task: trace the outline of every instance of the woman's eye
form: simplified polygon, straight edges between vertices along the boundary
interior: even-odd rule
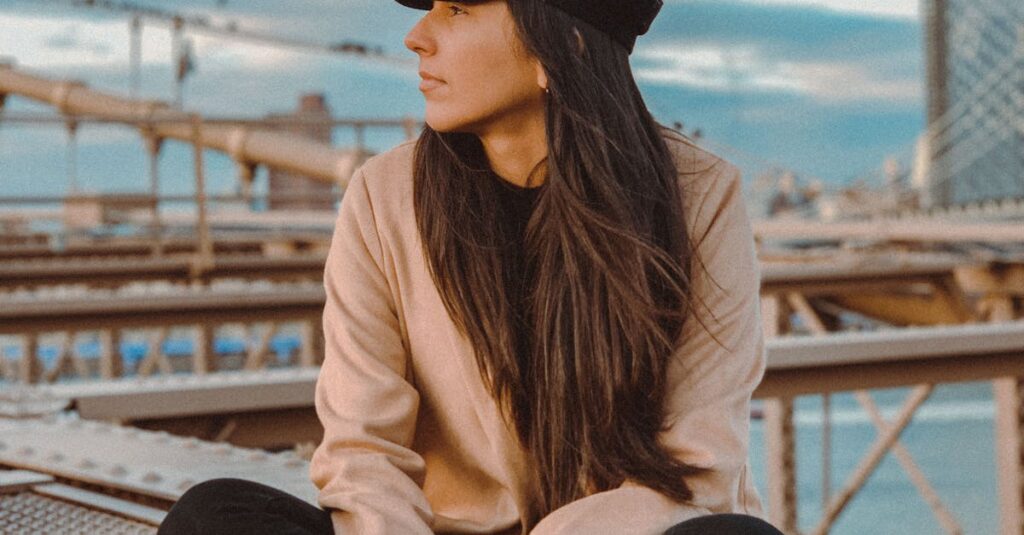
[[[462,7],[455,5],[448,5],[449,14],[453,16],[468,13]]]

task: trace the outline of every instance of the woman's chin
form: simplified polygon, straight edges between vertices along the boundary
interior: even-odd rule
[[[447,133],[456,131],[460,125],[461,122],[447,114],[434,112],[432,113],[428,106],[424,119],[426,124],[434,131]]]
[[[476,110],[471,110],[466,107],[455,107],[445,103],[432,102],[428,100],[425,107],[424,120],[426,125],[436,132],[451,133],[478,133],[483,122],[481,119],[482,115]]]

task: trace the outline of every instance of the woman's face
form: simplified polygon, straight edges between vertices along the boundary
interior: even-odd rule
[[[543,116],[544,78],[539,63],[524,48],[516,35],[514,22],[505,0],[473,3],[435,1],[431,10],[414,26],[405,38],[405,45],[420,57],[421,90],[426,100],[425,121],[432,129],[442,132],[466,132],[481,135],[536,112]]]

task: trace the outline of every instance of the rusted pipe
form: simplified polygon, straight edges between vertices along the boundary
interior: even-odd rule
[[[26,73],[0,61],[0,94],[15,95],[55,106],[59,111],[69,116],[88,115],[146,128],[158,137],[174,139],[192,143],[191,115],[169,108],[166,103],[125,98],[93,90],[78,82],[54,80]],[[206,124],[203,128],[200,142],[204,147],[229,154],[235,161],[268,166],[338,184],[344,189],[360,160],[359,150],[341,149],[294,134],[240,125]]]

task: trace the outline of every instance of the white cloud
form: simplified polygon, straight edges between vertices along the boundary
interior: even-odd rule
[[[856,64],[806,62],[804,63],[781,63],[780,69],[795,78],[801,80],[805,92],[818,100],[831,103],[867,101],[878,101],[908,103],[920,102],[925,92],[919,79],[888,79],[878,77],[878,73],[870,71],[862,65]]]
[[[917,19],[920,14],[918,0],[739,0],[745,3],[759,5],[789,5],[818,7],[837,11],[864,14],[891,18],[912,19]]]
[[[912,103],[921,101],[923,91],[917,79],[889,79],[861,64],[836,62],[782,60],[771,58],[758,48],[750,45],[728,47],[680,44],[676,45],[657,45],[637,50],[637,59],[643,66],[635,68],[637,78],[646,82],[678,85],[713,91],[762,91],[801,94],[824,103],[844,103],[866,101],[879,101]]]
[[[702,89],[721,91],[744,89],[761,89],[791,91],[802,91],[799,82],[769,68],[754,47],[677,46],[656,45],[636,51],[637,59],[650,61],[653,65],[635,69],[636,77],[644,81],[682,85]]]
[[[128,62],[129,38],[129,25],[123,20],[102,21],[0,13],[0,27],[5,29],[0,34],[0,50],[5,55],[14,57],[19,64],[37,68],[59,68],[72,65],[79,66],[102,66]],[[170,55],[170,39],[166,32],[149,31],[144,33],[143,64],[168,63]]]
[[[84,19],[64,16],[60,18],[26,14],[0,14],[0,54],[15,58],[19,65],[40,69],[63,69],[71,67],[127,66],[129,61],[130,31],[128,22],[120,17],[107,20]],[[265,71],[300,65],[311,56],[297,50],[229,40],[185,31],[184,36],[192,41],[198,67],[204,70],[248,70]],[[142,39],[142,64],[147,65],[170,65],[172,56],[172,40],[169,28],[158,23],[143,26]]]

